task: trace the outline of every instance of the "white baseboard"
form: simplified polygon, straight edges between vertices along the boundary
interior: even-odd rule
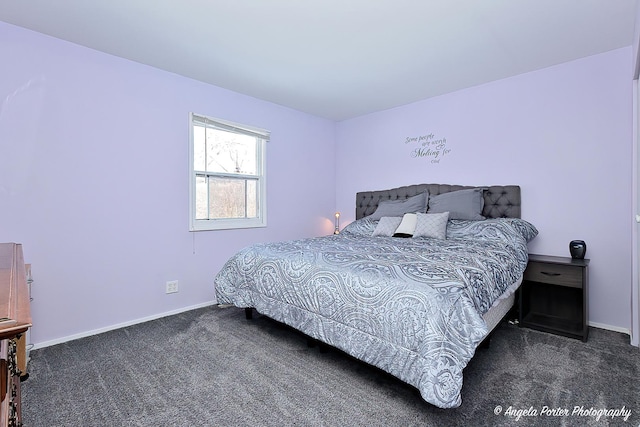
[[[214,305],[216,301],[207,302],[162,313],[113,325],[64,337],[52,340],[34,344],[31,350],[42,348],[90,336],[95,335],[113,330],[122,328],[173,315],[192,310],[209,306]]]
[[[631,331],[628,329],[620,327],[594,322],[588,322],[588,325],[592,327],[623,333],[628,335],[631,336]]]

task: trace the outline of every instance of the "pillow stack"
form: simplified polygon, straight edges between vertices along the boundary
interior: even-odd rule
[[[419,213],[407,213],[400,217],[382,217],[373,233],[373,236],[399,237],[410,238],[428,237],[445,240],[446,234],[447,222],[449,218],[449,212],[431,214]]]
[[[473,220],[484,220],[482,213],[484,206],[484,188],[473,188],[443,193],[438,195],[430,196],[427,191],[403,200],[389,200],[380,202],[375,212],[366,218],[379,221],[372,236],[415,237],[430,237],[445,240],[447,223],[448,219]]]

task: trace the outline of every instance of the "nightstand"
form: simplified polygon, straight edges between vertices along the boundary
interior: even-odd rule
[[[574,259],[566,257],[547,256],[530,254],[528,265],[525,271],[519,297],[519,322],[521,326],[587,341],[588,333],[588,259]]]

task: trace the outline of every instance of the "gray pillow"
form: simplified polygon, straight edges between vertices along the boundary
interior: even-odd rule
[[[446,213],[417,214],[417,222],[413,236],[414,238],[423,237],[429,237],[443,240],[446,239],[446,234],[449,212],[444,212]]]
[[[440,213],[449,212],[449,219],[474,220],[483,220],[486,218],[482,214],[484,203],[483,193],[484,189],[478,188],[476,189],[468,189],[449,192],[434,196],[430,196],[428,209],[427,213]]]
[[[373,236],[382,236],[391,237],[403,219],[400,217],[382,217],[379,221],[372,235]]]
[[[424,192],[414,196],[413,196],[403,200],[395,200],[381,201],[374,213],[366,217],[372,220],[378,220],[383,217],[401,217],[406,213],[414,213],[418,212],[422,213],[426,212],[428,197],[428,192]]]

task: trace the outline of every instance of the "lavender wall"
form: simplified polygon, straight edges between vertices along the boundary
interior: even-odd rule
[[[332,122],[5,24],[0,22],[0,222],[0,240],[21,242],[34,270],[32,343],[44,344],[213,301],[212,277],[235,250],[252,243],[331,233],[334,209],[342,211],[342,225],[353,219],[355,192],[421,182],[472,184],[520,184],[523,191],[523,217],[538,226],[541,235],[531,244],[531,252],[567,256],[568,240],[586,239],[591,263],[590,323],[625,330],[630,328],[631,258],[632,101],[629,70],[633,67],[630,47],[335,124]],[[270,129],[273,137],[268,147],[268,228],[188,233],[188,115],[190,111]],[[447,155],[411,157],[416,148],[435,150],[437,146],[407,139],[424,135],[430,142],[444,139]],[[180,293],[165,295],[164,281],[180,279]]]
[[[337,207],[346,223],[354,218],[354,195],[356,191],[381,189],[416,183],[445,183],[470,185],[517,184],[522,187],[523,217],[537,226],[541,234],[530,244],[531,253],[568,256],[568,241],[581,238],[587,242],[590,266],[590,323],[628,332],[630,328],[632,202],[632,51],[629,47],[456,92],[405,106],[341,122],[336,129],[336,150]],[[416,148],[437,150],[436,144],[422,144],[444,139],[439,156],[411,157]],[[417,142],[406,138],[427,136]]]
[[[26,261],[32,263],[34,279],[32,311],[33,318],[32,343],[42,344],[214,301],[213,277],[227,258],[240,248],[252,243],[317,235],[332,232],[332,217],[335,207],[335,123],[5,24],[0,22],[0,197],[0,241],[23,242]],[[261,229],[188,233],[188,115],[190,111],[269,129],[273,134],[267,150],[268,227]],[[165,295],[164,288],[166,280],[180,280],[180,293]]]

